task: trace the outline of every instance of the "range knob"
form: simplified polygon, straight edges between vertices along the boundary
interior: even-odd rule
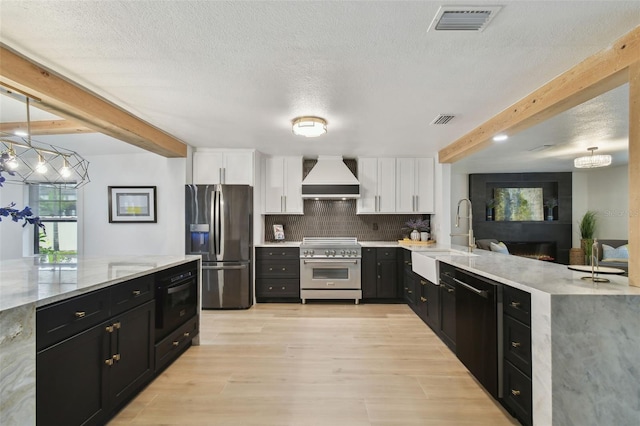
[[[328,256],[330,255],[330,250],[325,250],[325,255]]]
[[[332,256],[335,256],[336,255],[336,251],[334,250],[331,251]]]
[[[343,257],[346,253],[345,250],[341,250],[340,253]]]
[[[313,256],[314,254],[314,250],[309,250],[309,254]]]

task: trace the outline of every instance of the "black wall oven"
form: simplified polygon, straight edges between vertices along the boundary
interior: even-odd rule
[[[156,274],[155,292],[156,302],[156,319],[155,342],[160,341],[178,327],[197,314],[198,298],[198,282],[197,261],[181,265],[160,272]]]

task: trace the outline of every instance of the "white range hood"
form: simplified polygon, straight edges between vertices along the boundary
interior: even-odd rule
[[[302,197],[316,199],[352,199],[360,197],[360,187],[357,179],[344,163],[341,156],[319,156],[316,164],[302,182]]]

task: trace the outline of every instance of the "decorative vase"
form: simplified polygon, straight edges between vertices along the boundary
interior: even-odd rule
[[[549,221],[553,221],[554,219],[553,209],[552,207],[548,207],[547,210],[546,220]]]
[[[420,233],[420,240],[423,241],[428,241],[430,237],[430,236],[429,232],[426,232],[424,231]]]
[[[414,229],[410,234],[410,239],[414,241],[419,241],[420,239],[420,232]]]

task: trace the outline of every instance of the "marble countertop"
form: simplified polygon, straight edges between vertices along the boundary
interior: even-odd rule
[[[357,241],[363,247],[396,247],[411,248],[415,250],[420,250],[421,247],[425,249],[425,246],[416,245],[412,246],[401,245],[396,241]],[[265,242],[255,245],[255,247],[299,247],[302,241],[285,241],[283,242]]]
[[[421,255],[433,257],[441,261],[488,278],[531,293],[536,291],[553,295],[635,295],[640,296],[640,287],[629,286],[628,278],[620,275],[606,274],[598,276],[609,279],[611,283],[595,283],[580,279],[591,274],[571,270],[565,265],[476,249],[470,255],[464,254],[445,254],[441,252],[450,249],[465,252],[466,248],[461,246],[438,245],[430,250],[415,250]]]
[[[0,312],[33,303],[37,306],[41,306],[131,279],[180,264],[199,259],[200,256],[181,255],[171,256],[143,256],[79,257],[76,264],[54,264],[38,263],[38,258],[32,257],[0,261]]]

